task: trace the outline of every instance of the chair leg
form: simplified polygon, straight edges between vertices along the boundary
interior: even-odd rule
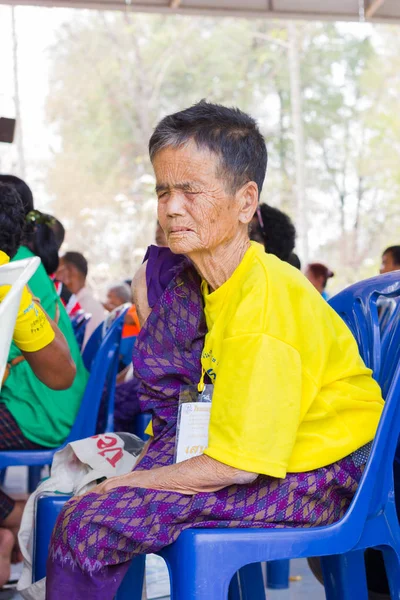
[[[336,555],[321,557],[321,563],[324,579],[325,594],[327,600],[368,600],[368,594],[364,556],[364,551],[357,551],[341,555]]]
[[[231,581],[229,588],[228,596],[228,600],[241,600],[241,594],[239,582],[239,573],[240,572],[236,573]]]
[[[145,555],[139,555],[132,559],[130,566],[118,590],[115,600],[141,600],[144,580],[145,566]]]
[[[272,589],[289,589],[289,580],[290,560],[278,560],[274,561],[267,562],[267,588]]]
[[[264,582],[261,563],[253,563],[241,568],[239,571],[239,577],[241,593],[241,600],[266,600]]]
[[[197,555],[198,561],[198,565],[189,559],[183,566],[181,555],[179,558],[179,552],[162,552],[162,556],[166,560],[169,570],[171,586],[171,600],[227,600],[229,587],[233,576],[232,572],[228,572],[224,567],[223,563],[217,564],[215,561],[209,560],[204,556]],[[208,551],[208,559],[210,559],[210,555]],[[202,566],[206,564],[205,568]]]
[[[31,466],[29,467],[28,468],[28,491],[29,493],[33,493],[37,488],[40,482],[41,478],[42,466]]]
[[[383,554],[386,572],[389,584],[390,592],[392,600],[400,600],[400,557],[394,549],[387,546],[384,547],[380,548],[382,550]]]
[[[4,485],[5,480],[7,471],[6,467],[5,469],[0,469],[0,484],[1,486]]]

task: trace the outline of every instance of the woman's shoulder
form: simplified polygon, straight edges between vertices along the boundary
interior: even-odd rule
[[[146,279],[148,302],[149,306],[153,308],[160,298],[174,276],[180,269],[182,265],[187,264],[187,260],[184,256],[175,254],[167,247],[160,247],[152,245],[148,249],[144,259],[146,263],[145,273]]]

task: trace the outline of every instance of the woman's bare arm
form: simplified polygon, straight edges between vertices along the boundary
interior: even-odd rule
[[[228,466],[205,455],[192,458],[180,463],[147,471],[134,471],[126,475],[109,479],[92,490],[98,493],[104,493],[117,487],[125,486],[175,492],[187,495],[191,495],[201,492],[214,492],[234,484],[239,485],[251,483],[257,479],[257,474],[244,471]]]
[[[52,342],[40,350],[32,352],[22,351],[24,357],[35,374],[40,381],[50,388],[58,391],[68,389],[73,383],[76,373],[76,367],[72,359],[68,345],[64,336],[54,321],[46,314],[48,320],[55,334],[55,337]]]

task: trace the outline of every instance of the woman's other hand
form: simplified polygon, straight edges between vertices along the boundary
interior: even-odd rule
[[[125,475],[111,478],[103,482],[87,493],[103,494],[119,487],[136,487],[164,491],[168,491],[188,495],[204,492],[214,492],[231,485],[238,485],[249,484],[256,480],[257,474],[240,470],[215,460],[203,454],[180,463],[147,471],[134,471]]]

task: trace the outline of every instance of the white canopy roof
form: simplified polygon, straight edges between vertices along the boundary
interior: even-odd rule
[[[293,18],[308,20],[338,20],[355,21],[362,20],[387,23],[400,22],[400,0],[0,0],[3,4],[74,7],[113,10],[129,10],[141,12],[155,12],[200,15],[276,18],[289,19]]]

